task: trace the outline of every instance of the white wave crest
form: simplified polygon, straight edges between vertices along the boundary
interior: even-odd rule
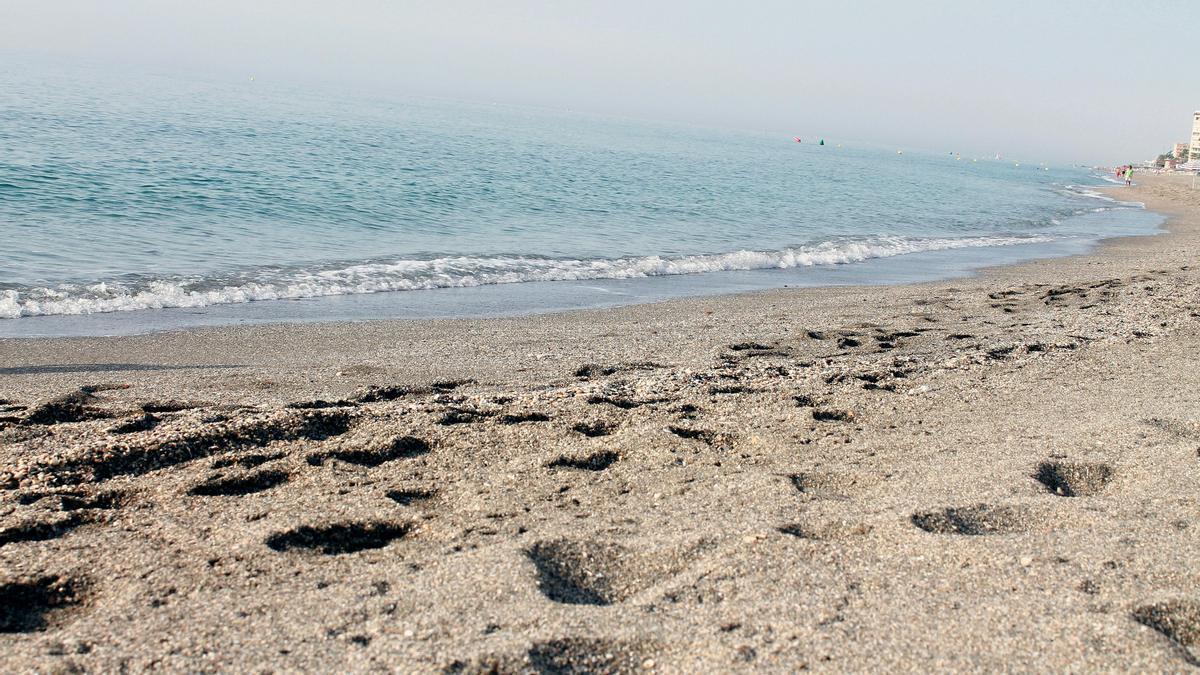
[[[853,263],[920,252],[1050,242],[1054,237],[1039,235],[1020,237],[976,237],[951,239],[881,238],[864,241],[843,241],[771,251],[742,250],[729,253],[667,257],[655,256],[592,260],[539,258],[518,256],[474,257],[466,256],[365,263],[318,271],[261,272],[256,279],[222,283],[221,279],[197,280],[165,279],[149,281],[133,287],[110,281],[87,285],[0,291],[0,319],[48,315],[70,315],[167,308],[190,308],[257,301],[530,282],[635,278]]]
[[[1098,192],[1088,186],[1084,186],[1068,185],[1067,187],[1072,193],[1076,195],[1099,200],[1115,204],[1119,206],[1134,208],[1144,209],[1144,203],[1133,201],[1124,201]]]

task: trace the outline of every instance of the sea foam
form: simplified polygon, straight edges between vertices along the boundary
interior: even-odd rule
[[[54,315],[72,315],[166,308],[190,308],[258,301],[534,282],[622,279],[843,264],[929,251],[1042,243],[1056,239],[1047,235],[948,238],[920,238],[886,237],[855,241],[833,241],[772,251],[739,250],[734,252],[671,257],[653,256],[606,259],[560,259],[525,256],[463,256],[366,262],[321,269],[261,270],[226,278],[148,279],[133,284],[111,281],[92,284],[0,290],[0,318]]]

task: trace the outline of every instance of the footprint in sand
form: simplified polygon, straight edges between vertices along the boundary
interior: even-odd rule
[[[1171,640],[1180,647],[1186,662],[1193,666],[1200,666],[1200,660],[1191,653],[1190,648],[1200,644],[1200,602],[1178,599],[1138,607],[1131,613],[1134,620],[1157,631]]]
[[[560,603],[582,605],[610,605],[619,603],[656,584],[678,571],[665,559],[633,550],[613,542],[561,539],[539,542],[525,551],[526,555],[536,568],[539,591],[550,600]]]
[[[393,438],[374,448],[342,449],[310,455],[307,460],[310,465],[321,465],[326,459],[331,459],[367,467],[375,467],[387,462],[421,456],[431,451],[430,445],[423,439],[406,435],[402,435]]]
[[[204,427],[180,436],[163,439],[134,440],[119,446],[104,446],[86,455],[37,467],[65,483],[76,484],[88,481],[101,481],[123,475],[139,476],[153,471],[217,454],[264,446],[276,441],[321,441],[344,433],[349,430],[353,418],[345,411],[290,411],[285,414]]]
[[[66,515],[45,519],[19,521],[10,525],[0,527],[0,547],[16,543],[42,541],[60,538],[81,526],[92,522],[93,518],[85,512],[73,512]]]
[[[1114,475],[1114,469],[1106,463],[1092,462],[1083,463],[1071,462],[1047,461],[1039,465],[1033,477],[1053,493],[1067,497],[1093,496],[1102,492]]]
[[[656,650],[652,643],[627,641],[588,637],[569,637],[536,642],[523,654],[491,655],[468,661],[457,660],[444,667],[442,672],[448,675],[480,675],[502,673],[570,674],[601,673],[607,675],[632,675],[636,673],[654,672],[658,662],[655,656]]]
[[[404,506],[408,506],[428,501],[437,496],[437,491],[417,488],[410,488],[408,489],[394,489],[386,492],[385,496],[398,504]]]
[[[879,484],[883,480],[877,475],[872,474],[840,473],[812,471],[793,474],[787,476],[796,490],[804,495],[819,499],[833,499],[844,500]]]
[[[843,520],[809,520],[807,521],[791,523],[777,528],[781,533],[807,540],[829,542],[840,541],[869,534],[872,529],[871,525]]]
[[[938,510],[913,514],[910,519],[915,526],[927,532],[936,534],[987,535],[1025,532],[1031,528],[1032,514],[1026,507],[980,504],[971,506],[951,507]]]
[[[501,416],[499,420],[501,424],[512,425],[535,422],[548,422],[552,419],[549,415],[539,412],[524,412],[520,413],[506,414]]]
[[[586,421],[577,423],[573,425],[572,430],[587,437],[598,437],[610,435],[616,430],[617,425],[603,420],[595,420],[593,421]]]
[[[63,625],[85,604],[87,584],[79,579],[51,575],[31,579],[15,580],[0,584],[0,633],[25,633],[45,630]]]
[[[289,480],[291,476],[288,472],[280,470],[266,470],[255,473],[243,474],[230,476],[216,475],[190,489],[187,494],[194,496],[240,496],[264,491],[281,485]]]
[[[669,432],[681,438],[701,441],[709,445],[717,444],[718,436],[714,431],[707,429],[681,426],[677,425],[669,425],[667,428]]]
[[[298,551],[303,552],[314,552],[326,555],[337,555],[384,547],[408,535],[414,529],[411,523],[384,521],[357,521],[316,526],[305,525],[269,536],[264,543],[276,552]]]
[[[243,468],[253,468],[261,465],[285,457],[283,453],[252,453],[239,456],[222,458],[213,461],[211,465],[212,469],[228,468],[236,465]]]
[[[604,471],[621,458],[617,452],[609,451],[598,451],[582,457],[561,456],[547,464],[547,468],[560,468],[591,471]]]

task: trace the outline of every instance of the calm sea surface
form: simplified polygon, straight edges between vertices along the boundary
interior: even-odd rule
[[[0,335],[108,333],[231,322],[515,313],[788,285],[884,282],[950,276],[984,264],[1079,252],[1103,237],[1156,232],[1161,217],[1093,192],[1102,179],[1082,169],[1039,165],[1040,158],[1009,159],[871,148],[812,136],[797,144],[787,135],[719,131],[536,109],[316,91],[257,80],[200,80],[71,66],[0,62]]]

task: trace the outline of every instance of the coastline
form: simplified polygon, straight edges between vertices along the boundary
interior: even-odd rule
[[[388,320],[472,319],[516,317],[664,302],[677,299],[730,295],[780,288],[907,284],[970,277],[983,268],[1087,253],[1106,238],[1157,232],[1163,217],[1096,192],[1099,186],[1082,187],[1068,184],[1054,190],[1079,201],[1070,215],[1051,209],[1041,215],[1062,232],[920,239],[881,237],[839,244],[790,246],[775,250],[743,250],[678,257],[648,256],[593,260],[603,268],[555,279],[555,272],[545,276],[480,279],[460,270],[424,289],[366,292],[363,288],[389,288],[386,265],[365,265],[362,289],[326,294],[317,288],[238,286],[187,291],[170,283],[150,294],[132,296],[119,292],[108,298],[87,298],[66,287],[58,299],[25,307],[19,293],[0,303],[0,339],[19,337],[113,337],[204,328],[285,323],[328,323]],[[588,266],[589,262],[545,259],[542,263]],[[1114,203],[1096,209],[1097,200],[1109,200]],[[220,300],[227,295],[243,301]],[[16,317],[27,309],[33,315]]]
[[[1160,233],[1104,238],[1086,253],[978,267],[963,276],[929,281],[855,285],[834,285],[768,289],[677,298],[616,306],[469,318],[402,319],[258,323],[247,325],[200,326],[123,335],[19,337],[0,337],[0,362],[15,363],[0,375],[54,375],[34,369],[59,367],[68,375],[86,371],[90,358],[99,358],[95,363],[122,364],[144,374],[163,364],[173,369],[223,367],[269,368],[281,364],[294,367],[300,357],[308,370],[330,365],[330,353],[311,353],[315,344],[358,344],[358,354],[335,354],[344,360],[332,365],[404,378],[405,372],[389,371],[378,343],[389,340],[423,342],[455,339],[456,334],[478,332],[484,324],[495,323],[488,339],[502,335],[529,342],[552,336],[557,327],[579,331],[594,323],[617,327],[616,332],[637,330],[633,327],[655,319],[705,311],[732,324],[754,321],[760,305],[803,301],[810,294],[826,311],[817,322],[836,321],[838,304],[853,305],[878,291],[889,299],[900,299],[906,290],[919,294],[986,286],[1033,277],[1043,280],[1065,271],[1087,277],[1107,256],[1153,256],[1170,238],[1199,236],[1186,224],[1174,223],[1187,212],[1170,197],[1144,193],[1143,183],[1137,195],[1152,200],[1145,208],[1167,216]],[[434,366],[409,373],[409,383],[441,377],[471,376],[486,373],[495,378],[513,369],[510,362],[492,371],[479,369],[479,364],[455,363],[453,356],[444,352],[422,355],[437,360]],[[532,353],[539,377],[556,372],[574,354]],[[281,397],[257,390],[252,393],[283,403],[291,396],[320,393],[320,388],[298,386]],[[364,384],[352,375],[339,376],[348,379],[324,393],[347,393]],[[273,363],[265,352],[282,341],[286,357]],[[1117,199],[1128,194],[1124,185],[1101,189]],[[737,331],[708,336],[713,342],[737,338]],[[576,331],[566,337],[556,336],[556,346],[574,342]],[[45,391],[32,380],[18,385]],[[483,351],[487,345],[475,341],[470,351]],[[0,383],[0,397],[15,393]],[[68,377],[53,383],[70,387]],[[70,359],[71,354],[90,355],[86,358]],[[183,354],[202,357],[198,359],[178,358]]]
[[[232,668],[250,662],[286,669],[510,671],[566,664],[621,671],[756,670],[1174,670],[1196,661],[1185,644],[1200,627],[1196,481],[1200,399],[1200,194],[1175,177],[1143,177],[1130,195],[1169,217],[1164,235],[1109,239],[1089,254],[989,268],[972,277],[907,285],[786,289],[524,317],[228,327],[122,337],[0,339],[0,394],[11,420],[0,423],[0,583],[34,585],[51,576],[70,591],[37,612],[44,629],[0,635],[0,644],[19,668]],[[94,389],[45,406],[85,385]]]

